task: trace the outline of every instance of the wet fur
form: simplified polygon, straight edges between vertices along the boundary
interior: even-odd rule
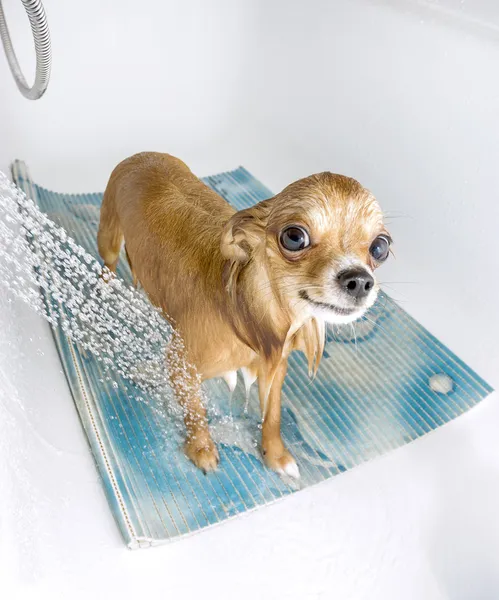
[[[174,325],[183,343],[183,368],[171,374],[173,388],[184,409],[187,437],[185,449],[190,459],[206,472],[217,467],[218,454],[210,436],[200,392],[201,381],[243,368],[258,379],[263,422],[262,451],[268,467],[297,477],[298,470],[293,458],[283,445],[280,434],[280,394],[287,367],[287,357],[292,350],[302,350],[307,356],[311,375],[317,371],[324,347],[325,320],[295,293],[301,285],[311,289],[317,299],[327,298],[328,269],[340,269],[342,256],[369,266],[369,245],[373,237],[383,229],[381,213],[372,195],[353,179],[329,173],[317,174],[292,184],[279,194],[248,209],[237,212],[222,198],[199,180],[181,160],[167,154],[142,153],[124,160],[113,171],[104,195],[98,238],[99,251],[107,267],[115,272],[123,239],[135,283],[140,282],[153,304],[161,308]],[[313,245],[298,257],[287,255],[279,245],[279,233],[289,223],[303,223],[313,232]]]

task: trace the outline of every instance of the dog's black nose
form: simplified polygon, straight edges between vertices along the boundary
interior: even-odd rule
[[[362,299],[367,296],[374,286],[374,279],[365,269],[351,269],[342,272],[338,276],[338,280],[341,287],[351,296],[357,299]]]

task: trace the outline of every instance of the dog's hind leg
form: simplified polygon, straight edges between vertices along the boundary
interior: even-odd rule
[[[215,470],[219,462],[219,455],[215,444],[212,439],[209,431],[206,410],[202,398],[201,379],[195,367],[188,363],[183,343],[179,334],[175,332],[167,352],[167,366],[171,383],[175,397],[183,409],[183,417],[187,434],[184,450],[188,458],[205,473]]]
[[[105,265],[110,271],[115,273],[123,240],[123,233],[117,212],[116,211],[114,193],[112,182],[111,181],[105,191],[101,208],[99,227],[97,239],[99,253],[103,260]]]
[[[125,252],[127,260],[130,270],[132,276],[133,282],[134,287],[137,288],[139,283],[137,276],[133,268],[131,260],[127,249],[126,244],[125,245]]]

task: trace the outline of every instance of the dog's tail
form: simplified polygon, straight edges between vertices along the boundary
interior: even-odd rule
[[[114,177],[112,176],[105,191],[101,208],[98,234],[97,239],[99,253],[103,260],[105,265],[111,272],[115,272],[118,263],[120,252],[124,237],[117,210],[115,198],[115,186]]]

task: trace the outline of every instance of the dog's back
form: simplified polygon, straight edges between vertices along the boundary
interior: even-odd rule
[[[181,305],[184,309],[186,294],[203,293],[201,274],[218,276],[221,268],[220,241],[222,225],[236,212],[223,199],[200,181],[181,160],[167,154],[147,152],[134,155],[120,163],[112,173],[103,198],[98,236],[99,252],[107,267],[114,272],[118,262],[121,247],[124,238],[127,255],[134,278],[139,280],[152,301],[176,320],[179,294],[165,299],[166,291],[174,289],[183,291]],[[170,279],[168,285],[164,285],[166,278]],[[173,286],[172,279],[178,280]]]

